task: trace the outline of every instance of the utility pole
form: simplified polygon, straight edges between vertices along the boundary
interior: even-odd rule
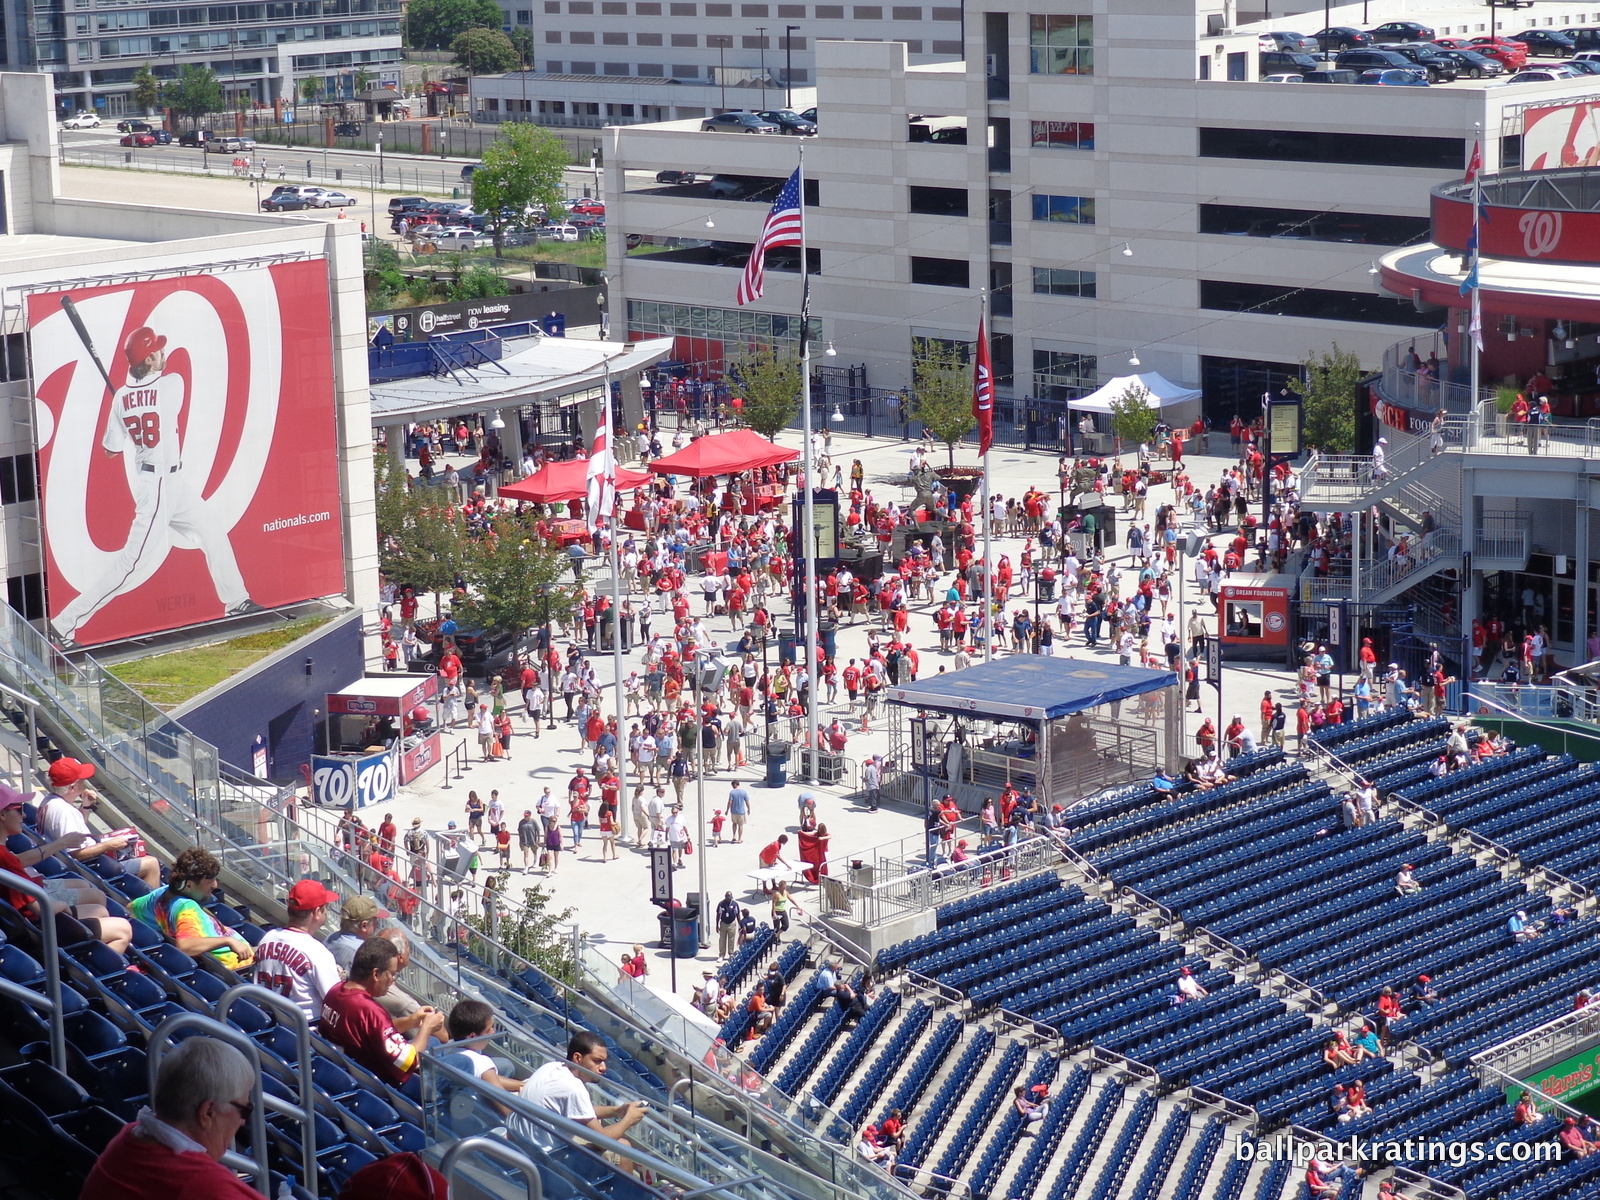
[[[758,47],[761,81],[761,108],[765,110],[767,102],[767,80],[765,66],[765,27],[758,27]],[[802,271],[805,266],[802,262]]]
[[[785,28],[785,109],[792,110],[792,51],[793,33],[801,27],[788,24]]]

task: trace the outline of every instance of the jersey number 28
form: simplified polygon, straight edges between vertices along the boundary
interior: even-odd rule
[[[146,448],[153,448],[159,445],[161,438],[159,413],[148,411],[142,413],[130,415],[123,418],[128,435],[136,445]]]

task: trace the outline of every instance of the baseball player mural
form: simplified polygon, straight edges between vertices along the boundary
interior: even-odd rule
[[[60,639],[68,645],[92,645],[341,592],[344,579],[326,273],[320,260],[209,275],[182,276],[30,295],[28,310],[38,433],[49,614]]]

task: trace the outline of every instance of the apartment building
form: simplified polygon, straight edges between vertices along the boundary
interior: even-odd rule
[[[1002,409],[1059,415],[1066,400],[1136,367],[1203,390],[1213,421],[1250,411],[1306,357],[1338,343],[1374,367],[1393,344],[1443,323],[1437,307],[1378,291],[1375,259],[1387,249],[1427,238],[1430,187],[1461,174],[1473,138],[1483,137],[1487,162],[1515,161],[1524,108],[1600,92],[1580,82],[1394,88],[1256,82],[1257,25],[1227,29],[1222,10],[1175,0],[1086,1],[1073,12],[1037,12],[1021,1],[966,14],[962,61],[917,65],[902,42],[823,41],[816,50],[820,136],[805,143],[813,318],[842,363],[863,364],[869,388],[904,388],[918,337],[971,341],[987,291]],[[631,336],[676,334],[688,355],[721,359],[750,337],[793,338],[800,293],[798,274],[771,269],[765,299],[743,310],[732,302],[744,248],[755,242],[772,188],[659,187],[654,172],[666,168],[778,181],[795,169],[799,145],[793,138],[729,138],[681,121],[612,129],[606,161],[611,247],[613,309]],[[1438,27],[1469,35],[1488,22],[1475,8]],[[1316,32],[1322,12],[1277,20],[1271,26]],[[1360,23],[1360,6],[1333,11],[1334,22]],[[1582,21],[1592,13],[1551,14],[1550,20]]]
[[[376,76],[399,75],[401,0],[313,0],[212,4],[125,4],[112,0],[39,0],[31,5],[17,4],[14,17],[3,22],[0,66],[48,73],[54,79],[57,117],[90,110],[104,118],[139,112],[132,99],[133,75],[147,64],[160,79],[175,78],[184,65],[204,65],[216,72],[232,107],[238,97],[268,105],[279,100],[294,104],[300,79],[317,78],[325,97],[354,96],[356,72],[364,69]]]

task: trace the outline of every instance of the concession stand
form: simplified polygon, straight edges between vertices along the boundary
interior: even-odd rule
[[[384,755],[391,759],[396,783],[403,786],[419,777],[441,759],[440,734],[430,704],[439,691],[438,675],[391,673],[379,676],[370,676],[326,697],[328,754],[317,759],[355,762],[358,773],[362,762]],[[365,800],[355,793],[337,803],[381,803],[379,798]],[[313,762],[314,792],[317,762]]]

